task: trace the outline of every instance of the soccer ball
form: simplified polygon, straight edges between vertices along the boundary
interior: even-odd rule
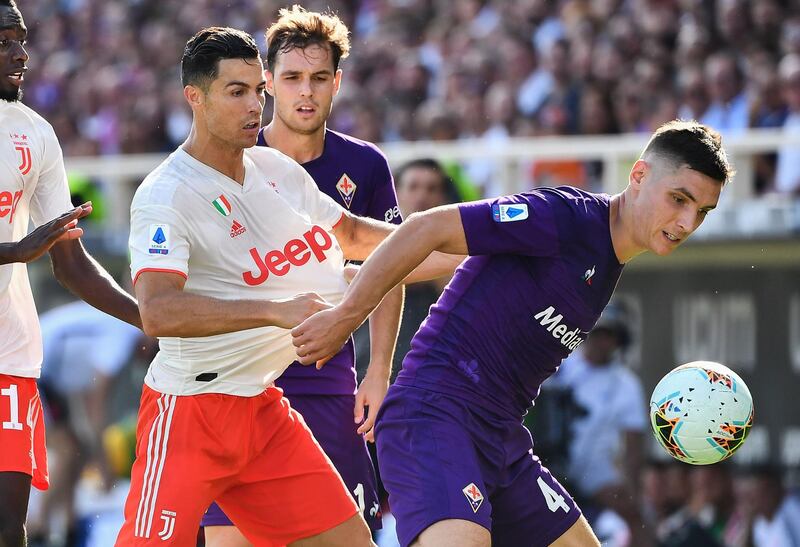
[[[727,367],[718,363],[706,361],[695,361],[678,367],[671,371],[657,384],[650,400],[650,419],[654,434],[659,443],[675,458],[689,464],[704,465],[716,463],[730,457],[743,443],[752,425],[753,419],[753,401],[748,388],[739,376]]]

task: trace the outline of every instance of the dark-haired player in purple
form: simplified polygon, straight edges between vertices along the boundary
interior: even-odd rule
[[[534,455],[532,440],[520,422],[544,379],[554,373],[562,359],[581,344],[611,297],[625,263],[646,250],[665,256],[681,244],[716,206],[723,186],[732,174],[718,133],[697,123],[675,121],[658,129],[630,173],[627,188],[618,195],[593,194],[569,187],[545,188],[500,198],[439,208],[409,217],[365,262],[340,305],[316,314],[292,330],[302,363],[312,363],[335,351],[387,292],[433,251],[469,254],[414,338],[402,370],[378,414],[376,429],[379,463],[402,546],[526,546],[583,547],[600,544],[572,499]]]
[[[327,129],[326,123],[341,82],[340,60],[349,54],[348,29],[336,16],[307,11],[299,7],[281,10],[279,19],[267,30],[267,90],[274,99],[273,121],[259,132],[257,144],[277,149],[300,163],[313,178],[320,190],[354,214],[398,224],[401,219],[391,172],[385,156],[373,144]],[[375,417],[387,391],[402,304],[402,287],[394,290],[373,316],[370,324],[371,346],[370,363],[364,379],[356,390],[355,356],[352,338],[321,370],[293,363],[276,382],[295,409],[301,413],[310,429],[339,472],[371,529],[380,529],[381,521],[374,468],[363,439],[372,440]],[[208,545],[231,547],[250,545],[215,503],[202,519]]]

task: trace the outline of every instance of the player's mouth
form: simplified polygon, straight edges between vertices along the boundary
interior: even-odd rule
[[[253,121],[243,126],[243,129],[248,132],[253,132],[257,133],[259,131],[260,127],[260,122],[258,121]]]
[[[7,78],[9,82],[16,86],[20,86],[24,80],[24,74],[28,69],[25,67],[21,67],[7,74]]]
[[[682,240],[682,239],[671,233],[666,231],[662,231],[662,233],[667,240],[674,244],[679,244]]]
[[[296,111],[303,117],[309,117],[314,116],[317,110],[316,107],[308,105],[304,105],[297,108]]]

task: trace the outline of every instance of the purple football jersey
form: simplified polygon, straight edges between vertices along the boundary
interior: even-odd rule
[[[494,410],[521,416],[532,403],[542,382],[556,371],[561,361],[585,339],[611,297],[623,268],[615,254],[610,234],[608,195],[590,193],[569,187],[543,188],[520,194],[463,204],[459,208],[470,256],[459,268],[415,336],[396,383],[453,395]]]
[[[303,164],[303,168],[311,175],[319,189],[354,214],[397,224],[401,221],[392,174],[385,156],[374,144],[326,129],[323,153],[317,158]],[[341,395],[352,395],[356,389],[355,354],[352,336],[339,353],[335,356],[319,371],[314,366],[305,367],[294,361],[276,383],[289,396],[293,394],[311,395],[316,394]],[[257,145],[268,146],[262,129],[259,135]]]

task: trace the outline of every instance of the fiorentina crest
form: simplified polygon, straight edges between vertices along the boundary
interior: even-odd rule
[[[336,184],[336,188],[345,204],[348,209],[350,208],[357,186],[349,177],[345,172]]]
[[[480,491],[474,483],[469,483],[462,491],[468,500],[472,509],[475,514],[480,507],[484,499],[484,497]]]
[[[18,168],[23,176],[29,173],[32,167],[32,161],[31,152],[29,147],[28,136],[24,134],[21,135],[16,133],[8,133],[14,145],[15,150],[20,154],[20,163]]]

